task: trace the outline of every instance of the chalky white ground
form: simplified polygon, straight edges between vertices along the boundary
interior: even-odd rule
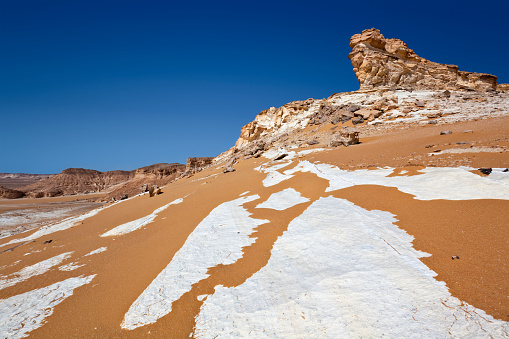
[[[220,264],[226,265],[234,263],[243,255],[242,248],[253,243],[255,239],[248,237],[256,227],[267,221],[249,218],[250,213],[240,205],[260,198],[258,195],[252,195],[221,204],[217,207],[195,228],[182,247],[175,255],[168,265],[145,290],[130,307],[120,327],[127,329],[132,329],[155,322],[163,316],[171,312],[173,302],[179,299],[182,295],[191,290],[192,285],[208,277],[207,270]]]
[[[482,177],[472,173],[466,168],[444,168],[432,167],[421,170],[423,174],[412,176],[402,176],[386,177],[393,172],[393,168],[388,168],[373,170],[366,170],[346,171],[327,164],[314,164],[307,161],[301,161],[296,167],[281,173],[271,167],[263,170],[268,173],[263,182],[264,186],[269,187],[288,179],[298,172],[310,172],[315,174],[319,177],[329,181],[329,186],[326,191],[333,191],[357,185],[379,185],[398,188],[402,192],[414,195],[416,199],[423,200],[443,199],[454,200],[483,199],[509,199],[509,186],[507,182],[509,172],[504,173],[499,171],[493,176]]]
[[[158,214],[172,205],[181,203],[183,200],[181,197],[155,210],[150,214],[148,215],[133,221],[125,223],[114,228],[108,231],[101,235],[101,237],[116,236],[127,234],[132,232],[154,221]]]
[[[19,338],[26,337],[28,333],[43,325],[44,320],[53,313],[53,308],[65,299],[72,295],[75,289],[89,283],[96,275],[91,275],[86,277],[81,276],[67,279],[43,288],[33,290],[22,294],[16,295],[4,300],[0,300],[0,337],[5,338]]]
[[[389,212],[368,211],[342,199],[327,197],[314,202],[303,214],[292,221],[284,235],[276,241],[268,264],[240,286],[229,288],[216,286],[214,294],[207,297],[197,318],[195,336],[202,338],[226,337],[289,338],[320,337],[337,338],[368,337],[384,337],[403,338],[412,333],[412,337],[506,337],[509,329],[508,323],[494,319],[483,311],[475,308],[451,296],[444,283],[438,282],[433,278],[435,274],[418,259],[426,254],[413,249],[411,245],[412,237],[393,224],[395,220]]]

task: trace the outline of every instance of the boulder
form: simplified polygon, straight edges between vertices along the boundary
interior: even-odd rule
[[[337,131],[332,134],[331,140],[329,144],[330,147],[347,146],[353,145],[359,143],[359,130],[355,128],[349,127],[343,127]]]

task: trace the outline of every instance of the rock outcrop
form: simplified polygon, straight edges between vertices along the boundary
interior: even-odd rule
[[[69,168],[56,175],[46,179],[41,180],[33,184],[18,189],[23,192],[28,196],[37,198],[42,197],[48,197],[86,193],[97,192],[103,191],[113,186],[131,180],[134,175],[134,171],[114,171],[102,172],[90,169],[76,168]]]
[[[214,157],[191,157],[187,159],[187,164],[185,170],[186,175],[190,175],[200,171],[205,168],[211,165],[213,161]]]
[[[25,193],[23,192],[12,189],[2,187],[1,185],[0,187],[0,199],[14,199],[21,198],[25,196]]]
[[[156,186],[156,194],[158,188],[160,193],[160,187],[166,185],[177,178],[185,170],[186,166],[182,164],[174,163],[169,164],[167,163],[159,163],[139,168],[135,171],[134,176],[130,181],[121,184],[115,187],[105,196],[100,200],[107,201],[114,199],[118,200],[125,196],[131,197],[141,192],[149,191],[152,187]]]
[[[420,89],[435,90],[466,90],[485,91],[497,89],[497,77],[489,74],[459,71],[458,66],[436,63],[420,57],[402,41],[398,39],[386,39],[378,29],[371,28],[351,37],[350,46],[353,50],[349,55],[356,76],[359,82],[361,91],[380,88],[399,88],[416,90]]]

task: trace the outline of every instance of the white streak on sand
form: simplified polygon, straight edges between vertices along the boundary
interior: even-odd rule
[[[265,208],[279,210],[283,210],[305,202],[309,202],[309,199],[301,196],[300,192],[299,192],[292,188],[288,188],[281,191],[273,194],[265,201],[256,206],[256,208]]]
[[[270,171],[267,176],[262,182],[265,187],[269,187],[291,178],[294,175],[281,174],[280,172],[276,171]]]
[[[127,234],[136,230],[154,221],[158,214],[169,207],[171,205],[182,203],[183,199],[179,198],[155,210],[150,214],[136,220],[125,223],[114,228],[108,231],[101,235],[101,237],[116,236]]]
[[[73,262],[70,263],[65,265],[60,266],[58,269],[62,271],[71,271],[79,268],[85,266],[85,264],[79,265],[77,263]]]
[[[22,242],[31,241],[40,237],[60,231],[68,229],[72,227],[77,223],[91,217],[95,215],[101,211],[112,206],[114,206],[110,205],[102,208],[93,210],[87,213],[75,217],[71,217],[57,223],[41,227],[37,231],[26,237],[17,239],[14,239],[9,242],[4,244],[0,244],[0,246],[4,246],[16,243]]]
[[[90,282],[96,275],[91,275],[86,277],[76,277],[67,279],[56,283],[46,287],[34,290],[5,299],[0,301],[0,337],[5,338],[20,338],[28,336],[28,333],[42,326],[45,318],[49,316],[53,313],[53,308],[65,299],[73,294],[74,289]]]
[[[396,221],[390,213],[381,211],[368,211],[345,200],[327,196],[314,202],[305,212],[290,223],[287,231],[275,242],[269,263],[240,286],[229,288],[217,285],[214,293],[206,298],[197,317],[194,336],[199,338],[230,337],[283,338],[357,338],[361,337],[418,338],[470,337],[506,337],[509,324],[495,319],[484,312],[451,296],[445,284],[434,279],[435,274],[418,259],[426,253],[414,250],[411,244],[413,238],[392,223]]]
[[[445,199],[450,200],[491,199],[509,199],[509,186],[505,180],[498,177],[484,177],[474,174],[463,168],[449,168],[431,167],[421,170],[422,174],[414,176],[404,176],[386,177],[393,172],[393,168],[386,168],[374,170],[366,170],[347,171],[328,164],[314,164],[307,161],[302,161],[295,167],[281,174],[275,171],[269,171],[267,177],[263,182],[266,187],[272,185],[274,180],[271,176],[274,172],[279,183],[297,172],[310,172],[315,174],[319,177],[329,181],[329,187],[325,190],[329,192],[357,185],[380,185],[390,187],[395,187],[402,192],[414,195],[416,199],[423,200]],[[504,176],[509,174],[500,172],[497,176]]]
[[[25,267],[19,271],[11,274],[7,276],[1,276],[0,281],[0,290],[17,284],[20,282],[35,276],[43,274],[50,270],[51,268],[60,264],[64,260],[68,258],[73,252],[67,252],[61,254],[37,263],[30,266]]]
[[[101,247],[97,249],[92,251],[85,255],[84,256],[84,257],[96,254],[101,253],[107,250],[107,247]]]
[[[204,219],[200,223],[190,235],[183,246],[175,255],[166,268],[160,273],[131,306],[125,316],[120,327],[131,330],[144,325],[156,322],[161,317],[171,312],[173,302],[179,299],[182,295],[191,290],[192,285],[208,277],[208,269],[221,264],[226,265],[232,264],[243,256],[242,248],[254,243],[255,239],[249,237],[256,227],[268,221],[250,218],[250,213],[241,205],[260,198],[257,194],[223,203],[217,207]]]

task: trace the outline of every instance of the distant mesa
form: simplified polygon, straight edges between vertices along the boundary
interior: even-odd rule
[[[356,76],[359,82],[361,90],[377,89],[381,87],[417,90],[425,89],[430,90],[459,90],[490,91],[497,90],[497,77],[489,74],[459,71],[459,66],[436,63],[420,57],[402,41],[398,39],[386,39],[378,29],[372,28],[351,36],[350,45],[353,49],[349,56]]]

